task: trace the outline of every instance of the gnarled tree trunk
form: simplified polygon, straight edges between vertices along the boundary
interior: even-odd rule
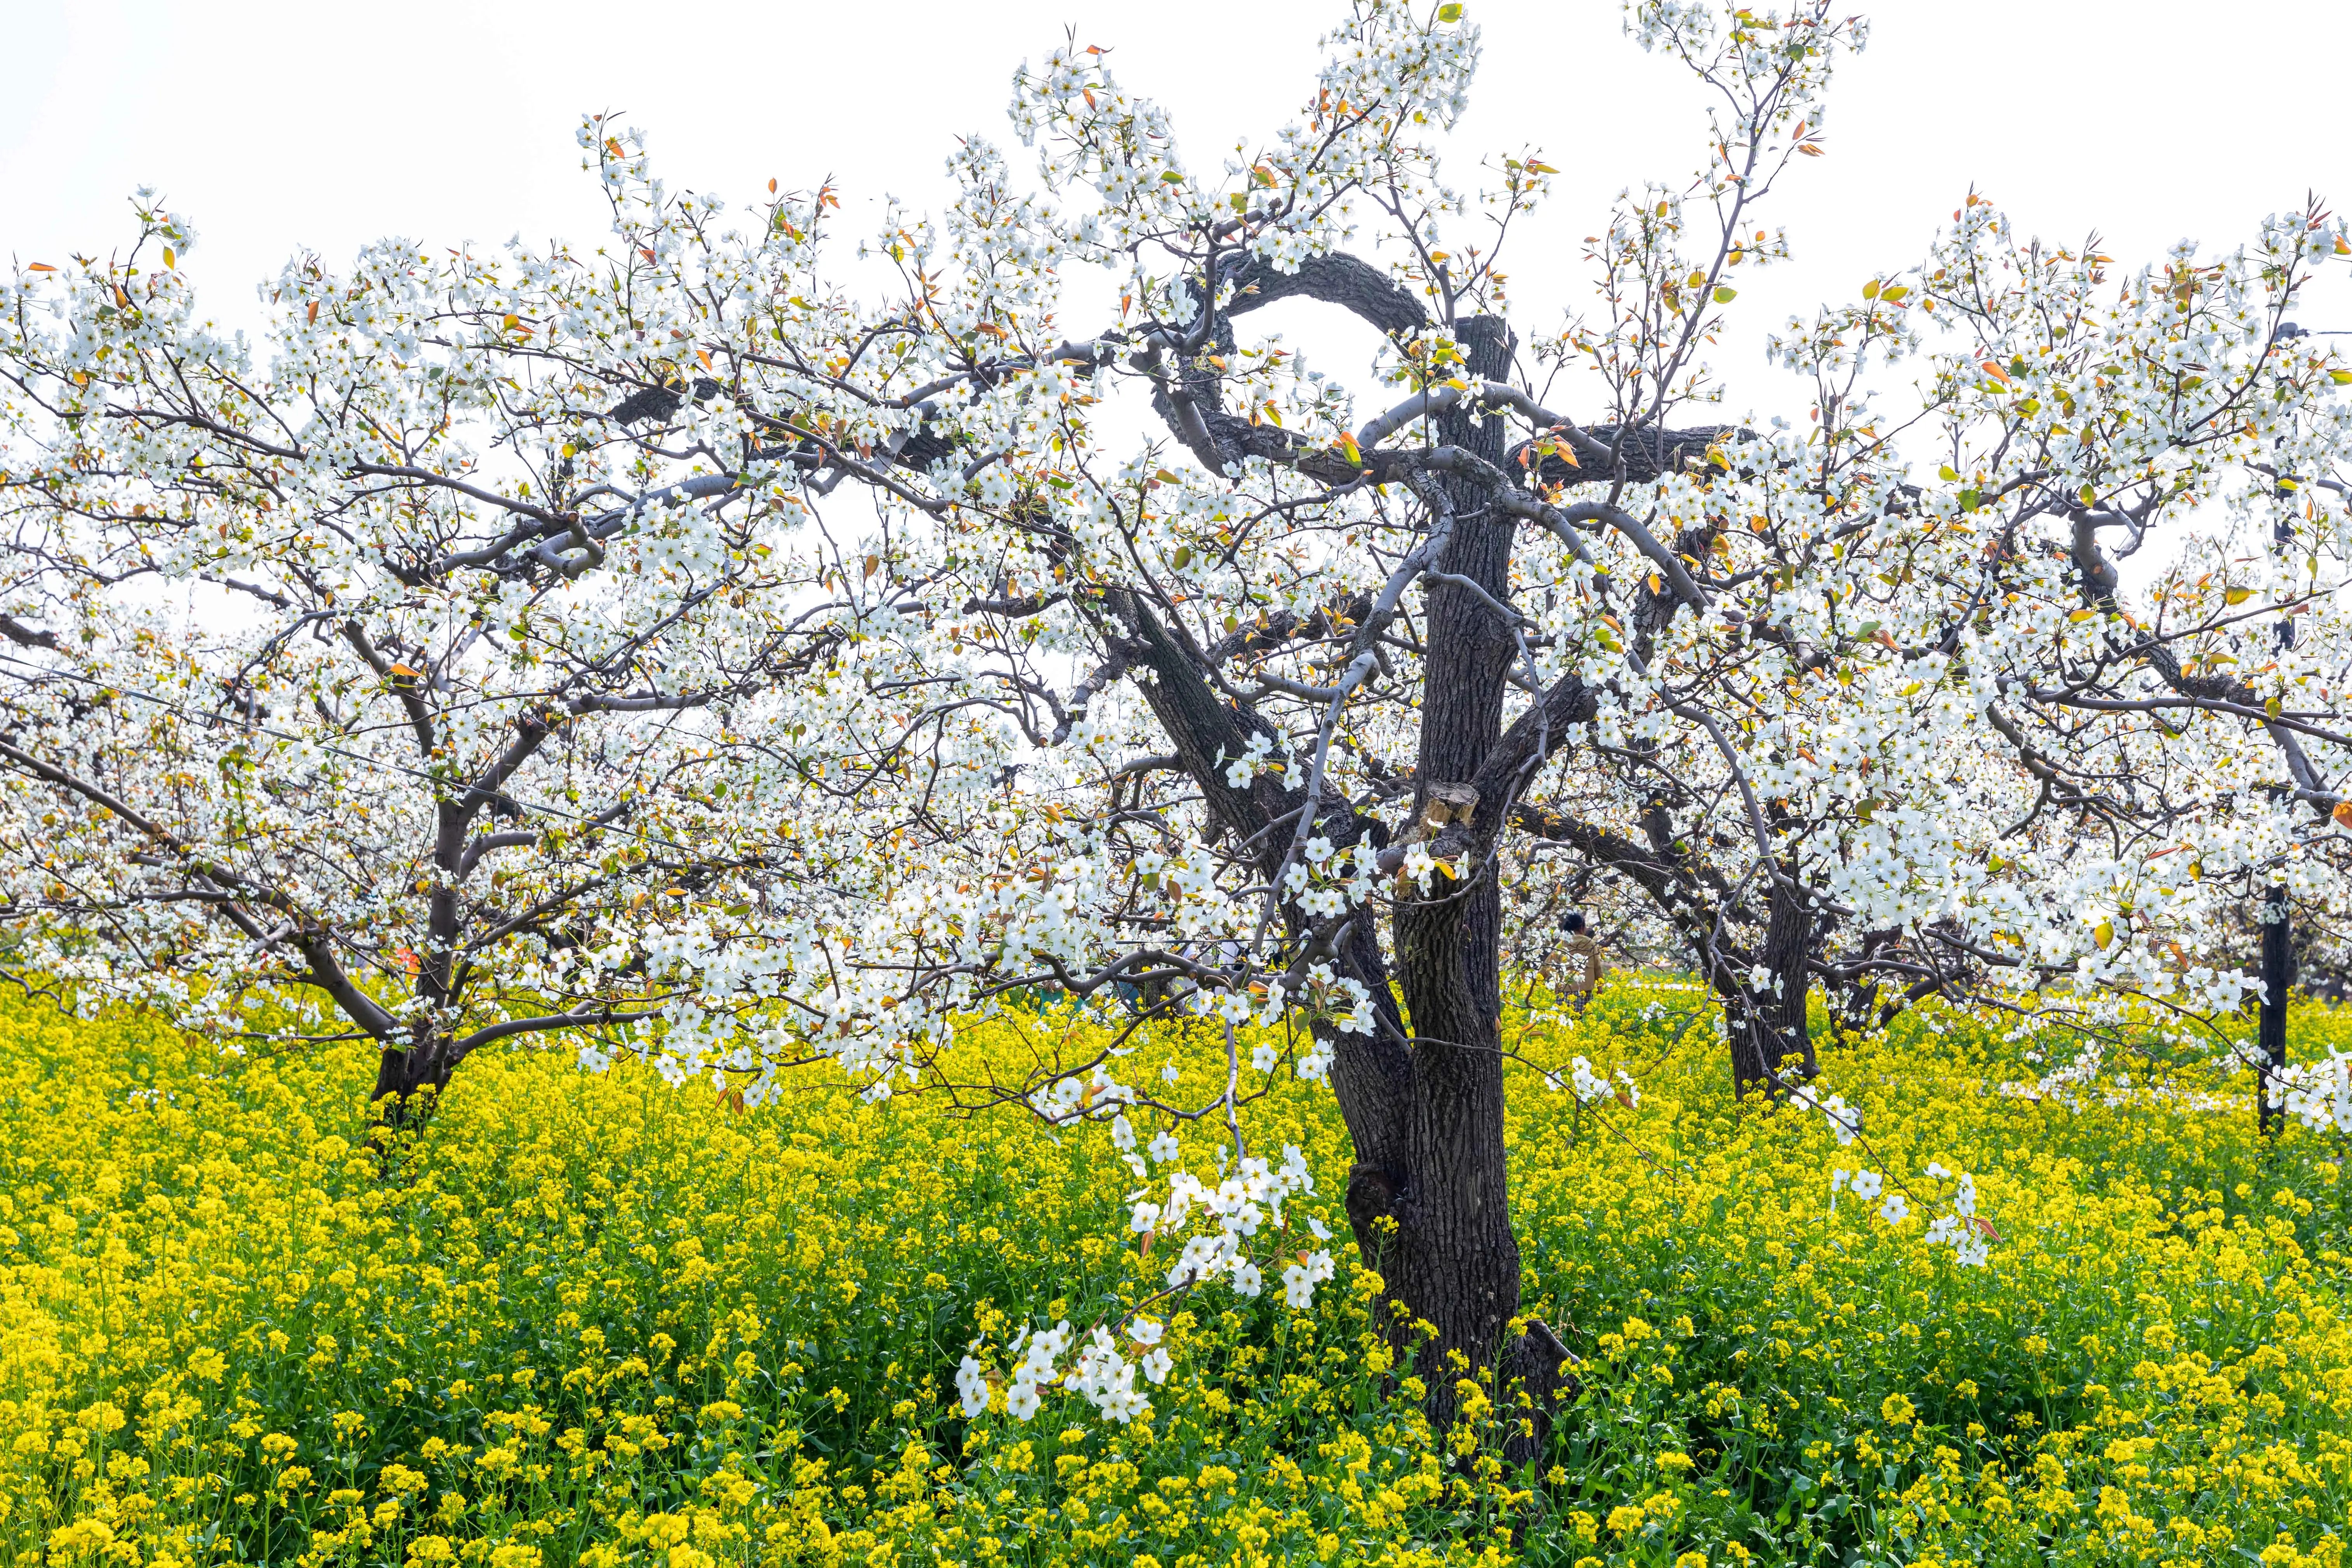
[[[1500,896],[1487,855],[1517,786],[1592,703],[1579,680],[1568,677],[1506,736],[1500,721],[1517,637],[1492,601],[1508,601],[1514,517],[1491,501],[1493,483],[1432,470],[1414,488],[1451,520],[1421,625],[1425,648],[1413,821],[1443,790],[1448,825],[1434,852],[1465,864],[1466,875],[1400,898],[1394,915],[1392,977],[1369,910],[1352,916],[1329,953],[1339,969],[1370,992],[1378,1022],[1370,1036],[1325,1033],[1333,1055],[1332,1083],[1356,1152],[1346,1205],[1361,1253],[1382,1272],[1402,1337],[1425,1322],[1435,1333],[1420,1363],[1433,1418],[1451,1421],[1461,1373],[1524,1375],[1539,1396],[1555,1389],[1565,1352],[1547,1328],[1505,1344],[1519,1306],[1520,1264],[1508,1206],[1501,1052]],[[1250,843],[1269,880],[1277,876],[1305,800],[1297,770],[1233,786],[1223,768],[1264,725],[1247,708],[1223,699],[1203,676],[1208,658],[1138,594],[1107,598],[1105,630],[1120,657],[1150,675],[1140,689],[1223,830]],[[1442,439],[1493,479],[1507,459],[1505,422],[1465,407],[1444,415]],[[1513,341],[1502,321],[1483,317],[1458,324],[1469,378],[1500,380],[1509,374]],[[1310,807],[1315,830],[1344,847],[1386,831],[1329,790]],[[1219,463],[1257,432],[1218,413],[1205,377],[1194,396],[1207,418],[1192,437]],[[1311,938],[1307,920],[1287,905],[1283,913],[1293,938]]]
[[[1407,1171],[1389,1209],[1398,1227],[1381,1261],[1395,1297],[1437,1331],[1423,1363],[1439,1413],[1451,1411],[1455,1352],[1473,1368],[1489,1365],[1519,1304],[1519,1257],[1508,1211],[1500,1026],[1500,895],[1491,867],[1479,865],[1463,883],[1438,876],[1425,896],[1400,902],[1395,918],[1395,952],[1413,1037]],[[1492,605],[1462,583],[1438,580],[1427,595],[1423,636],[1428,649],[1414,807],[1419,821],[1434,784],[1476,781],[1499,739],[1506,677],[1517,649],[1512,630]],[[1507,600],[1514,521],[1469,486],[1450,479],[1445,486],[1455,521],[1439,571],[1476,584],[1496,600]],[[1503,322],[1482,318],[1461,324],[1469,377],[1501,380],[1508,374],[1512,342]],[[1447,443],[1499,466],[1504,455],[1504,420],[1448,414],[1441,431]]]

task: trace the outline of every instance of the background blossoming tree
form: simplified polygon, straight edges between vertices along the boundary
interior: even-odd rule
[[[500,1037],[575,1038],[588,1061],[627,1048],[756,1099],[783,1064],[830,1056],[881,1094],[918,1085],[1113,1127],[1141,1177],[1175,1156],[1173,1128],[1233,1112],[1274,1071],[1328,1077],[1356,1145],[1346,1215],[1395,1300],[1474,1364],[1494,1365],[1520,1296],[1503,1139],[1503,970],[1541,961],[1564,894],[1616,898],[1720,997],[1735,1080],[1787,1087],[1815,1066],[1804,1010],[1816,982],[1859,1025],[1938,993],[2110,1027],[2150,1006],[2205,1021],[2243,989],[2219,917],[2274,883],[2329,920],[2343,902],[2347,371],[2289,325],[2305,272],[2347,250],[2342,226],[2313,205],[2217,263],[2184,252],[2110,283],[2096,248],[2030,246],[1972,195],[1927,262],[1778,337],[1774,355],[1812,384],[1782,419],[1726,420],[1700,357],[1748,274],[1786,253],[1756,208],[1818,138],[1832,64],[1863,32],[1811,0],[1787,13],[1636,4],[1634,37],[1688,63],[1715,103],[1696,178],[1628,191],[1589,250],[1598,306],[1563,321],[1518,310],[1496,259],[1551,171],[1534,153],[1497,161],[1475,198],[1444,183],[1433,143],[1464,110],[1479,42],[1457,7],[1361,3],[1340,22],[1300,117],[1214,174],[1187,167],[1162,110],[1119,88],[1100,51],[1066,47],[1016,77],[1012,118],[1036,179],[975,138],[952,158],[960,195],[937,220],[895,213],[862,252],[896,287],[851,289],[820,189],[732,213],[654,179],[635,135],[591,120],[580,139],[614,220],[593,249],[371,247],[344,273],[303,258],[271,284],[265,350],[209,324],[174,268],[188,226],[149,201],[127,253],[20,269],[5,288],[5,565],[0,876],[14,971],[158,1005],[231,1041],[363,1033],[395,1107]],[[1120,1078],[1118,1045],[957,1076],[944,1059],[955,1020],[1045,985],[1125,1022],[1192,1017],[1223,1088],[1206,1103]],[[1181,1173],[1134,1194],[1136,1225],[1175,1254],[1171,1285],[1214,1274],[1253,1292],[1304,1168],[1251,1157],[1214,1193]],[[1378,345],[1360,386],[1310,370],[1249,318],[1282,300],[1350,315]],[[2206,526],[2145,605],[2126,599],[2113,556],[2185,529]],[[1080,1369],[1098,1405],[1127,1408],[1133,1370],[1101,1344]],[[1328,1264],[1309,1245],[1286,1288],[1301,1300]]]

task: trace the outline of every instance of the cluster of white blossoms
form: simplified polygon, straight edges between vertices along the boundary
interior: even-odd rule
[[[2267,1074],[2270,1104],[2315,1130],[2329,1130],[2352,1135],[2352,1055],[2333,1048],[2326,1059],[2292,1064],[2283,1069],[2270,1069]]]
[[[1322,920],[1372,905],[1378,890],[1377,853],[1367,844],[1339,850],[1327,837],[1311,836],[1299,846],[1299,858],[1292,862],[1284,874],[1282,889],[1291,902],[1311,919]]]
[[[1973,1177],[1963,1172],[1958,1175],[1950,1212],[1940,1215],[1928,1226],[1924,1238],[1932,1246],[1952,1246],[1958,1262],[1964,1267],[1983,1267],[1990,1258],[1988,1238],[1995,1234],[1990,1223],[1979,1217],[1977,1190]],[[1867,1168],[1851,1169],[1841,1166],[1831,1171],[1831,1214],[1835,1215],[1838,1192],[1849,1191],[1864,1204],[1877,1202],[1876,1215],[1891,1226],[1902,1224],[1913,1212],[1910,1194],[1899,1186],[1889,1187],[1884,1173]],[[1927,1178],[1937,1181],[1952,1179],[1954,1174],[1938,1162],[1930,1162],[1926,1170]]]
[[[1981,1268],[1990,1258],[1989,1238],[1995,1234],[1990,1222],[1977,1217],[1977,1186],[1971,1174],[1958,1173],[1950,1210],[1929,1223],[1924,1238],[1930,1246],[1951,1245],[1961,1266]],[[1891,1226],[1900,1224],[1912,1214],[1912,1195],[1900,1186],[1889,1187],[1884,1173],[1865,1167],[1853,1169],[1837,1165],[1831,1170],[1831,1214],[1835,1215],[1839,1192],[1847,1190],[1864,1204],[1878,1201],[1877,1215]],[[1861,1112],[1818,1080],[1791,1089],[1790,1103],[1819,1111],[1825,1119],[1839,1148],[1851,1147],[1863,1134]],[[1939,1162],[1930,1161],[1924,1173],[1927,1180],[1951,1180],[1954,1174]]]
[[[1850,1171],[1843,1166],[1832,1172],[1832,1214],[1835,1212],[1837,1192],[1850,1189],[1858,1199],[1867,1203],[1876,1198],[1884,1186],[1884,1178],[1879,1173],[1867,1169]],[[1898,1222],[1908,1214],[1907,1199],[1899,1191],[1889,1194],[1883,1216],[1892,1223]]]
[[[1181,1167],[1170,1171],[1155,1202],[1149,1187],[1129,1194],[1130,1225],[1148,1254],[1156,1241],[1182,1239],[1167,1274],[1167,1293],[1181,1293],[1214,1281],[1248,1299],[1263,1294],[1265,1270],[1278,1264],[1285,1304],[1294,1310],[1312,1310],[1316,1286],[1333,1278],[1337,1263],[1326,1246],[1331,1233],[1318,1218],[1306,1215],[1303,1228],[1315,1246],[1300,1246],[1285,1210],[1286,1201],[1314,1192],[1314,1178],[1297,1145],[1286,1145],[1280,1164],[1244,1155],[1232,1173],[1211,1185]],[[1003,1410],[1025,1422],[1040,1409],[1045,1392],[1058,1386],[1080,1395],[1107,1418],[1124,1425],[1150,1410],[1149,1398],[1135,1386],[1138,1373],[1154,1386],[1165,1382],[1174,1364],[1163,1340],[1166,1325],[1150,1316],[1136,1315],[1124,1327],[1133,1352],[1123,1352],[1113,1328],[1099,1323],[1076,1339],[1078,1355],[1066,1372],[1059,1363],[1075,1340],[1069,1322],[1023,1332],[1009,1348],[1013,1360],[1003,1380]],[[1149,1160],[1171,1165],[1181,1153],[1176,1134],[1163,1129],[1139,1150],[1131,1123],[1121,1114],[1111,1122],[1111,1138],[1130,1167],[1143,1174]],[[967,1416],[977,1416],[990,1408],[995,1386],[977,1340],[961,1362],[956,1384]],[[1254,1255],[1251,1246],[1262,1238],[1274,1246]]]
[[[1814,1109],[1824,1116],[1839,1146],[1850,1146],[1862,1131],[1862,1119],[1859,1109],[1848,1106],[1842,1094],[1824,1092],[1828,1086],[1817,1081],[1792,1086],[1789,1096],[1791,1103]]]
[[[1113,1078],[1107,1064],[1097,1063],[1087,1075],[1067,1074],[1055,1076],[1029,1097],[1030,1109],[1044,1120],[1055,1123],[1083,1120],[1113,1119],[1116,1131],[1123,1135],[1121,1148],[1131,1145],[1133,1134],[1121,1108],[1134,1104],[1135,1090]]]
[[[1245,787],[1262,771],[1271,768],[1279,770],[1283,764],[1268,762],[1275,746],[1274,736],[1262,732],[1252,735],[1244,751],[1225,765],[1224,775],[1227,783],[1235,787]]]
[[[1278,1252],[1254,1258],[1250,1244],[1271,1221],[1269,1238],[1281,1247],[1290,1228],[1283,1209],[1287,1199],[1314,1192],[1314,1178],[1299,1148],[1286,1144],[1279,1166],[1255,1156],[1243,1156],[1234,1172],[1210,1185],[1181,1167],[1168,1173],[1163,1184],[1144,1186],[1128,1194],[1130,1231],[1139,1236],[1147,1254],[1159,1243],[1179,1244],[1165,1277],[1170,1289],[1186,1289],[1222,1278],[1240,1295],[1255,1298],[1264,1289],[1264,1268]],[[1321,1245],[1331,1234],[1320,1219],[1308,1215],[1304,1226],[1318,1246],[1303,1250],[1281,1272],[1286,1303],[1301,1310],[1312,1305],[1314,1286],[1333,1277],[1334,1259]],[[1165,1157],[1172,1161],[1180,1152],[1171,1137]]]
[[[1307,966],[1299,977],[1272,976],[1265,983],[1265,1001],[1256,1021],[1268,1030],[1286,1024],[1314,1032],[1307,1049],[1298,1058],[1296,1069],[1301,1078],[1320,1079],[1328,1077],[1332,1048],[1324,1030],[1340,1035],[1369,1036],[1374,1026],[1374,1013],[1369,988],[1353,977],[1338,974],[1329,963],[1319,961]],[[1271,1070],[1271,1057],[1255,1061],[1261,1070]],[[1269,1052],[1271,1046],[1262,1043],[1255,1051]]]
[[[1124,1326],[1133,1348],[1132,1357],[1120,1352],[1119,1338],[1108,1325],[1097,1325],[1083,1337],[1075,1362],[1066,1373],[1057,1363],[1074,1339],[1066,1319],[1047,1329],[1026,1331],[1009,1347],[1014,1359],[1003,1386],[1003,1408],[1012,1418],[1026,1422],[1042,1407],[1045,1392],[1058,1386],[1081,1396],[1105,1417],[1124,1425],[1150,1411],[1150,1398],[1135,1386],[1139,1372],[1152,1385],[1163,1384],[1173,1369],[1173,1360],[1162,1342],[1166,1325],[1155,1319],[1139,1314]],[[996,1394],[990,1369],[979,1355],[983,1342],[977,1340],[961,1361],[955,1379],[961,1407],[967,1418],[977,1418],[990,1408]]]
[[[1937,1180],[1954,1179],[1956,1184],[1950,1202],[1952,1212],[1938,1216],[1927,1228],[1926,1238],[1931,1245],[1950,1245],[1955,1250],[1957,1261],[1963,1267],[1983,1267],[1990,1258],[1989,1238],[1995,1233],[1990,1221],[1979,1217],[1977,1190],[1973,1176],[1967,1173],[1953,1173],[1935,1161],[1927,1167],[1927,1177]]]
[[[1585,1056],[1574,1056],[1566,1077],[1568,1088],[1580,1103],[1590,1105],[1604,1100],[1613,1100],[1629,1110],[1638,1107],[1642,1094],[1637,1083],[1622,1067],[1613,1069],[1614,1082],[1601,1075]],[[1547,1089],[1556,1093],[1561,1089],[1563,1074],[1548,1070],[1544,1075]]]

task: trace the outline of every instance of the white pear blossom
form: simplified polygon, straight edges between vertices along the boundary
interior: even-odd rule
[[[961,1399],[961,1407],[967,1418],[976,1417],[987,1411],[991,1397],[991,1389],[984,1367],[975,1356],[968,1354],[961,1359],[956,1377],[956,1384]]]

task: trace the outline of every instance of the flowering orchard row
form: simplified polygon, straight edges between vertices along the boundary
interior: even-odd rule
[[[1778,7],[1633,0],[1630,41],[1704,89],[1688,183],[1629,184],[1584,243],[1592,297],[1516,300],[1500,254],[1557,172],[1533,150],[1446,172],[1486,39],[1463,5],[1348,4],[1254,140],[1186,160],[1169,113],[1072,37],[1013,70],[1003,142],[960,139],[944,208],[839,235],[842,192],[775,180],[738,204],[662,176],[635,130],[583,120],[576,156],[611,221],[580,240],[480,248],[385,239],[349,261],[301,256],[266,284],[267,331],[226,331],[182,268],[194,225],[142,195],[123,235],[0,277],[0,897],[8,962],[241,1040],[269,992],[289,1036],[362,1030],[388,1050],[387,1091],[442,1087],[475,1048],[524,1033],[643,1026],[682,1072],[749,1074],[756,1099],[817,1051],[860,1076],[937,1081],[955,1019],[1048,979],[1099,997],[1144,986],[1207,1016],[1307,1025],[1375,1165],[1414,1168],[1396,1011],[1492,1017],[1491,957],[1468,998],[1426,994],[1403,952],[1527,952],[1549,942],[1559,865],[1730,1002],[1733,1048],[1756,1077],[1822,974],[1856,1017],[1925,994],[2104,1014],[2234,1009],[2247,992],[2231,914],[2275,896],[2305,928],[2343,929],[2352,790],[2352,360],[2295,319],[2352,249],[2345,221],[2314,197],[2218,249],[2121,258],[2038,240],[1978,192],[1954,192],[1949,225],[1885,243],[1917,258],[1772,333],[1780,409],[1727,406],[1706,355],[1792,242],[1761,207],[1781,179],[1831,177],[1822,117],[1868,23],[1814,0]],[[1255,313],[1278,300],[1351,331],[1364,353],[1315,365]],[[1098,1060],[1047,1089],[1075,1096],[1122,1068]],[[2171,563],[2127,592],[2118,561]]]
[[[1491,1363],[1541,1307],[1514,1227],[1502,972],[1547,963],[1568,900],[1703,980],[1736,1078],[1780,1095],[1816,988],[1857,1028],[1930,1003],[2121,1046],[2159,1014],[2184,1037],[2247,1002],[2242,910],[2338,963],[2352,893],[2352,357],[2314,311],[2352,257],[2352,226],[2304,185],[2227,246],[2122,258],[2038,238],[1972,188],[1935,232],[1881,236],[1882,269],[1769,334],[1778,408],[1729,405],[1710,357],[1795,241],[1769,216],[1780,181],[1834,175],[1823,115],[1869,25],[1830,0],[1630,0],[1628,42],[1697,89],[1685,151],[1582,221],[1581,290],[1522,299],[1516,247],[1556,196],[1539,149],[1455,159],[1486,35],[1464,5],[1349,0],[1256,134],[1188,160],[1168,110],[1123,82],[1105,45],[1061,37],[1011,72],[1005,142],[959,138],[940,208],[841,234],[842,193],[791,163],[744,203],[662,175],[635,128],[583,119],[575,154],[608,219],[587,237],[482,247],[392,238],[279,270],[255,335],[223,327],[183,267],[194,226],[145,193],[122,230],[0,279],[0,973],[167,1013],[186,1031],[257,1049],[364,1036],[383,1097],[439,1096],[478,1052],[540,1034],[703,1080],[747,1109],[803,1093],[812,1057],[875,1094],[920,1090],[1119,1125],[1137,1300],[957,1325],[961,1418],[1048,1421],[1068,1405],[1124,1430],[1180,1399],[1186,1310],[1318,1321],[1341,1275],[1332,1203],[1441,1365]],[[1880,1228],[1972,1275],[1995,1267],[2007,1232],[1981,1156],[1873,1152],[1916,1108],[1881,1107],[1848,1132]],[[998,1065],[968,1026],[1047,985],[1196,1047],[1187,1094],[1105,1036]],[[1244,1126],[1270,1069],[1328,1081],[1353,1158]],[[1273,328],[1303,310],[1356,346],[1315,363]],[[2109,1090],[2101,1056],[2072,1052],[2038,1092]],[[1445,1429],[1468,1396],[1437,1375],[1426,1414]],[[994,1293],[943,1268],[950,1300]]]

